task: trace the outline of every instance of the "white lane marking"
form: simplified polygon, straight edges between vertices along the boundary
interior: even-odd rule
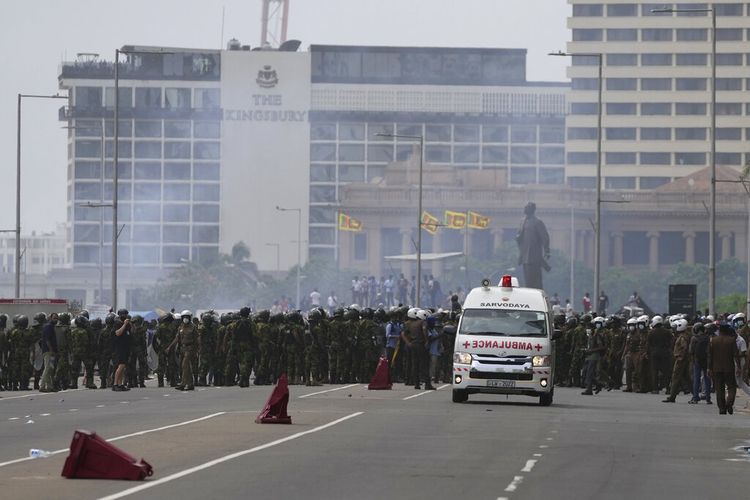
[[[75,408],[71,408],[73,409],[69,409],[69,412],[76,412],[79,410]]]
[[[541,457],[544,455],[540,453],[534,453],[533,456],[536,457]]]
[[[305,398],[310,397],[316,395],[332,392],[341,390],[357,386],[360,385],[355,383],[356,384],[351,384],[344,386],[326,390],[311,393],[302,395],[297,398]]]
[[[545,449],[549,447],[548,445],[540,445],[539,448],[541,449]]]
[[[445,384],[437,388],[438,391],[450,386],[452,385],[450,384]]]
[[[506,492],[514,492],[521,483],[523,480],[523,476],[515,476],[513,480],[505,489]]]
[[[431,391],[425,390],[426,391],[422,392],[406,397],[402,398],[403,401],[407,400],[422,396],[429,393],[430,393],[435,391]]]
[[[506,497],[499,497],[495,500],[508,500],[508,498]]]
[[[183,426],[202,421],[222,415],[223,415],[227,412],[220,412],[212,414],[203,417],[156,428],[137,432],[108,439],[106,439],[107,442],[111,442],[160,431]],[[34,459],[30,457],[25,457],[4,462],[0,462],[0,467],[2,467]],[[50,455],[55,455],[68,452],[70,448],[65,448],[49,452]]]
[[[545,439],[548,441],[552,441],[553,439],[554,438],[549,437]]]
[[[48,393],[33,392],[28,394],[6,397],[0,398],[0,401],[6,401],[15,399],[26,398],[37,396],[43,396],[58,395],[63,394],[67,392],[73,392],[80,391],[83,389],[71,389],[55,392],[46,392]]]
[[[19,417],[10,417],[8,420],[11,421],[18,420],[21,418]]]
[[[297,439],[306,435],[321,431],[355,417],[362,415],[365,412],[356,412],[320,426],[304,431],[261,445],[245,450],[233,453],[225,456],[173,474],[154,481],[150,481],[142,484],[105,497],[101,497],[100,500],[114,500],[128,496],[180,478],[209,468],[231,460],[288,442]]]
[[[120,404],[129,404],[129,401],[121,401]]]
[[[41,414],[39,415],[41,416],[50,416],[50,413],[43,413]]]
[[[537,462],[537,460],[531,459],[529,461],[528,459],[523,469],[521,469],[521,472],[532,472],[533,468]]]
[[[100,405],[96,405],[96,408],[102,408],[106,406],[102,404],[101,404]]]

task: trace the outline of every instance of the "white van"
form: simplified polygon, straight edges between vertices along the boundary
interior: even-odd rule
[[[499,286],[490,286],[489,280],[484,279],[481,287],[472,289],[466,298],[456,334],[453,364],[453,402],[466,402],[470,394],[482,393],[538,396],[540,405],[547,406],[552,404],[554,383],[554,340],[558,334],[554,331],[549,301],[543,290],[518,287],[517,278],[504,275]]]

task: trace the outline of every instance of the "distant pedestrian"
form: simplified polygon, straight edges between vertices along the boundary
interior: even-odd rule
[[[58,348],[56,339],[55,326],[58,321],[58,313],[52,313],[49,318],[48,322],[44,326],[42,332],[41,345],[44,363],[44,369],[40,386],[40,392],[56,392],[54,378],[56,362],[56,357]]]
[[[312,292],[310,294],[310,302],[312,307],[316,308],[320,306],[321,295],[318,290],[317,288],[314,288]]]
[[[592,307],[592,303],[589,292],[585,292],[584,296],[582,300],[583,312],[584,314],[592,312],[591,311]]]
[[[339,304],[338,299],[334,291],[331,291],[328,297],[327,302],[328,313],[332,316],[334,311],[339,307]]]

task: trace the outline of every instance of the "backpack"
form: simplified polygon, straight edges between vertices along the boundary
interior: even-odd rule
[[[695,360],[699,365],[703,366],[707,366],[708,355],[708,351],[710,339],[709,335],[705,334],[702,334],[697,337],[693,352]]]

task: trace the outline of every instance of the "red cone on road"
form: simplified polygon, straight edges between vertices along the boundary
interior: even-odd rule
[[[261,423],[292,424],[291,418],[287,413],[287,407],[289,399],[289,395],[287,375],[282,373],[275,387],[264,408],[255,420],[255,423]]]
[[[385,357],[380,357],[375,374],[371,380],[370,384],[368,386],[368,390],[391,390],[393,385],[390,376],[390,372],[388,359]]]
[[[74,434],[70,447],[70,453],[65,462],[61,475],[67,478],[143,480],[147,476],[151,476],[153,472],[152,466],[142,459],[138,460],[112,445],[93,432],[78,429]]]

